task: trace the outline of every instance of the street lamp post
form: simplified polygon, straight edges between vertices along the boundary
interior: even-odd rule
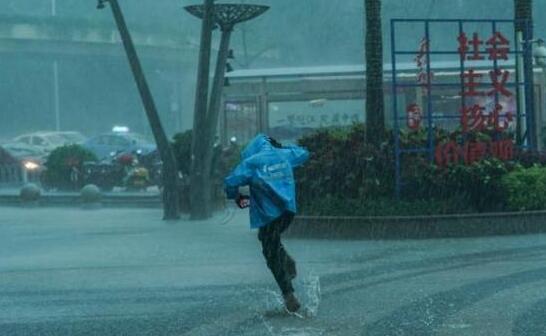
[[[152,94],[150,90],[139,59],[129,31],[125,22],[121,8],[117,0],[98,0],[98,9],[103,9],[106,2],[110,3],[111,9],[123,43],[137,87],[139,91],[145,110],[163,165],[162,177],[163,183],[163,195],[164,219],[170,220],[179,218],[179,198],[177,185],[178,177],[178,171],[174,153],[161,123]]]
[[[543,105],[544,105],[544,99],[546,96],[546,47],[545,43],[543,39],[538,39],[535,41],[537,45],[533,50],[533,55],[536,64],[541,68],[541,72],[542,76],[541,85],[542,89],[540,94],[542,95],[541,101]],[[544,107],[542,105],[542,110],[537,110],[537,117],[535,122],[537,123],[536,131],[538,140],[537,147],[538,150],[543,150],[544,145],[542,140],[543,134],[542,135],[543,117],[543,113]]]
[[[225,80],[226,63],[229,56],[229,47],[231,34],[236,24],[251,20],[261,15],[269,9],[268,6],[245,4],[216,4],[213,8],[213,21],[221,29],[221,39],[210,98],[206,111],[205,122],[203,125],[203,132],[194,129],[194,137],[200,134],[204,137],[201,139],[197,138],[193,141],[201,145],[195,147],[192,156],[195,160],[203,160],[202,165],[196,165],[202,167],[203,171],[199,173],[202,177],[198,183],[192,183],[192,190],[200,190],[192,193],[198,197],[195,201],[199,206],[192,206],[192,217],[197,218],[205,218],[210,216],[210,196],[212,188],[210,184],[210,176],[213,151],[213,143],[217,130],[218,118],[221,107],[222,97],[222,92]],[[185,8],[189,13],[201,19],[206,19],[206,6],[202,5],[185,6]],[[204,116],[195,116],[201,118]]]
[[[54,59],[52,67],[53,79],[53,103],[55,118],[55,130],[60,132],[61,128],[60,111],[59,76],[59,63],[57,59]],[[56,0],[51,0],[51,16],[54,17],[57,15],[57,11]]]

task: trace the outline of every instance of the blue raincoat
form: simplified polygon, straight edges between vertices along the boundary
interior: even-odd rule
[[[293,172],[293,168],[302,165],[309,157],[308,151],[302,147],[294,146],[285,146],[278,148],[273,147],[265,135],[259,134],[249,143],[241,155],[241,162],[224,181],[226,194],[229,199],[235,199],[239,193],[238,187],[249,185],[250,189],[250,222],[252,228],[259,228],[273,221],[287,211],[296,213],[296,205],[295,184]]]

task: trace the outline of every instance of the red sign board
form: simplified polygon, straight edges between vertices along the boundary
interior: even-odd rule
[[[462,107],[460,113],[460,124],[463,132],[492,130],[498,133],[505,132],[514,120],[512,111],[505,111],[505,106],[499,103],[499,98],[511,99],[514,95],[507,86],[510,78],[510,71],[496,67],[486,73],[479,72],[472,68],[466,68],[460,76],[464,87],[460,93],[467,105]],[[509,160],[513,158],[513,149],[514,145],[512,139],[505,139],[491,142],[468,141],[461,145],[453,141],[437,145],[435,153],[435,160],[438,165],[443,166],[452,163],[464,162],[466,164],[471,164],[487,157],[493,157],[503,160]],[[475,32],[470,38],[463,31],[457,39],[459,45],[458,50],[460,57],[463,62],[468,60],[473,61],[489,60],[495,62],[508,60],[510,49],[510,42],[502,33],[496,32],[484,40]],[[495,99],[495,103],[489,108],[485,107],[484,98]]]

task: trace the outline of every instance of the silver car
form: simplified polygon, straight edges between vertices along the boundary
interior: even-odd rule
[[[80,144],[85,141],[85,137],[81,133],[77,132],[37,132],[19,136],[13,139],[13,142],[26,144],[47,153],[50,152],[56,148],[64,145],[73,144]]]

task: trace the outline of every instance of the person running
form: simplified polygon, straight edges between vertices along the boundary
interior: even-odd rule
[[[262,245],[262,251],[268,266],[272,273],[283,295],[285,306],[289,312],[295,312],[299,310],[300,304],[294,293],[292,281],[297,275],[295,260],[287,253],[281,241],[281,235],[290,225],[296,212],[296,194],[293,168],[300,166],[308,159],[309,154],[306,149],[296,146],[283,146],[275,140],[263,134],[259,134],[246,146],[241,155],[241,161],[238,165],[224,181],[225,189],[228,199],[234,199],[239,208],[250,207],[250,220],[251,228],[258,228],[258,238]],[[249,186],[250,195],[241,195],[238,189],[243,186]]]

